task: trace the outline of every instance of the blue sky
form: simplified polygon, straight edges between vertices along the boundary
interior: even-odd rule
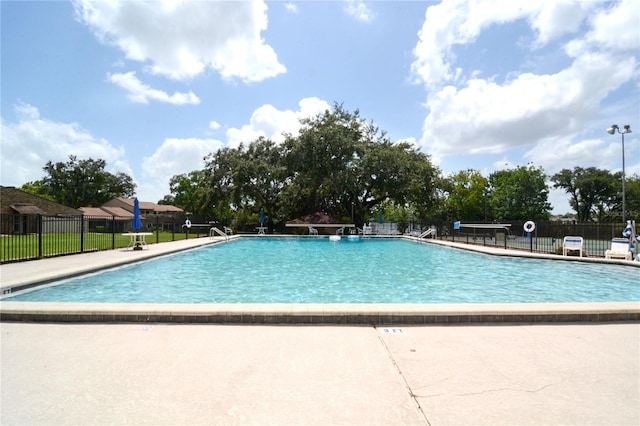
[[[168,183],[171,176],[203,168],[203,156],[222,147],[248,143],[263,135],[281,142],[283,132],[297,134],[300,118],[317,115],[337,102],[376,123],[394,141],[409,141],[430,155],[445,175],[469,168],[477,169],[487,176],[495,170],[531,164],[552,174],[564,168],[593,166],[615,171],[622,168],[621,136],[605,133],[610,124],[630,124],[633,132],[625,137],[626,175],[640,174],[640,91],[639,86],[640,2],[479,0],[475,1],[310,1],[306,2],[135,1],[1,1],[0,8],[2,38],[0,184],[14,187],[41,178],[46,161],[66,161],[69,155],[107,160],[107,171],[128,173],[135,179],[139,199],[156,202],[169,192]],[[550,197],[555,213],[570,212],[565,193],[553,190]]]

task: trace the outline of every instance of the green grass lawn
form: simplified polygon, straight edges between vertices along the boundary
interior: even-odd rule
[[[0,239],[0,262],[39,258],[39,237],[35,234],[27,235],[2,235]],[[80,253],[81,247],[81,233],[52,233],[42,235],[42,257],[47,257],[66,254]],[[83,237],[83,252],[117,249],[127,247],[130,242],[130,237],[119,233],[114,234],[108,233],[85,233]],[[184,240],[187,236],[183,233],[155,232],[151,235],[146,237],[146,243],[151,244],[173,241]],[[207,234],[197,234],[191,233],[188,238],[194,238],[198,235],[202,236]]]

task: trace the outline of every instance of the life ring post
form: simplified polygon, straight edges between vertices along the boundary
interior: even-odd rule
[[[530,252],[534,251],[533,250],[533,240],[531,234],[535,229],[536,227],[536,223],[530,220],[526,222],[525,223],[523,227],[524,231],[527,232],[527,238],[529,239],[530,245]]]
[[[188,240],[188,237],[189,231],[192,225],[190,220],[189,217],[187,217],[183,226],[184,227],[186,227],[186,237]]]

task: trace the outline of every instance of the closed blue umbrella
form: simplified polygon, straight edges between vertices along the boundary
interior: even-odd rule
[[[135,198],[134,201],[134,212],[133,210],[134,217],[131,225],[132,229],[137,230],[142,228],[143,224],[140,218],[140,213],[139,202],[137,198]]]
[[[380,209],[379,218],[379,222],[380,224],[384,223],[383,215],[383,211],[381,210]]]
[[[264,211],[261,207],[260,212],[260,218],[259,220],[262,227],[264,223]]]

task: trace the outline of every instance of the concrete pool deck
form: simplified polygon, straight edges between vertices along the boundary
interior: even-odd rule
[[[148,322],[130,324],[0,322],[0,425],[184,425],[217,424],[325,425],[332,424],[367,425],[636,425],[640,424],[640,324],[636,321],[598,323],[594,313],[589,322],[554,324],[437,324],[426,326],[394,325],[285,325],[167,324]],[[149,251],[94,253],[0,266],[3,289],[108,266],[210,242],[204,239],[167,246],[151,245]],[[556,307],[563,312],[611,311],[588,303]],[[17,309],[20,302],[0,302],[2,313]],[[623,311],[638,312],[639,303],[630,303]],[[72,312],[72,308],[61,306],[55,309]],[[37,309],[46,313],[46,306],[21,310]]]
[[[0,425],[325,425],[638,425],[640,421],[640,324],[427,326],[380,328],[369,326],[274,326],[139,324],[57,324],[1,323]]]

